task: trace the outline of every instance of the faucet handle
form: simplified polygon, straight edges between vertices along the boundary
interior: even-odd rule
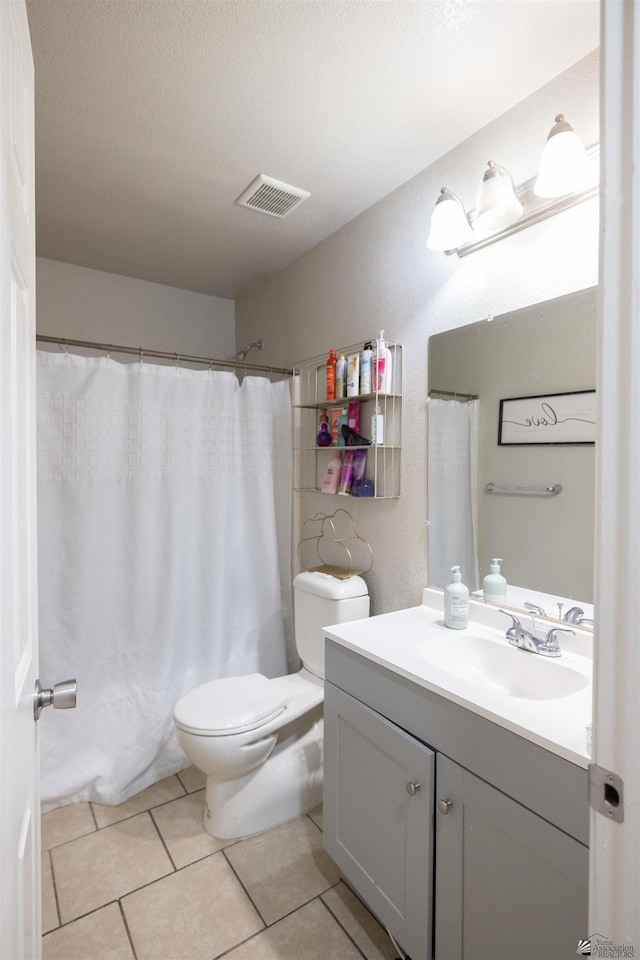
[[[512,622],[512,627],[508,629],[517,629],[521,628],[521,623],[519,619],[511,613],[500,609],[497,611],[511,618]]]
[[[560,628],[556,627],[549,630],[546,637],[545,643],[548,648],[554,650],[559,650],[559,642],[557,636],[558,633],[563,632],[569,633],[575,635],[575,630],[568,628]]]

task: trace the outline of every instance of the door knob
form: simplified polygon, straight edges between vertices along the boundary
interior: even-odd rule
[[[419,790],[421,785],[418,783],[409,781],[406,785],[407,792],[410,796],[414,796]]]
[[[441,814],[446,815],[450,812],[453,804],[451,800],[439,799],[437,804],[438,810]]]
[[[34,708],[34,719],[38,720],[43,709],[48,706],[52,706],[56,709],[68,709],[76,707],[77,699],[77,683],[75,679],[67,680],[57,684],[52,688],[43,688],[38,678],[35,683],[33,698]]]

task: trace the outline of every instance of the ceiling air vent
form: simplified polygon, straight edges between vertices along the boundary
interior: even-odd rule
[[[296,207],[309,197],[311,193],[270,177],[261,174],[255,179],[236,201],[238,204],[269,215],[281,218],[285,217]]]

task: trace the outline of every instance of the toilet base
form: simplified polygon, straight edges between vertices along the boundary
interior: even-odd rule
[[[313,808],[322,801],[323,765],[323,717],[321,704],[281,730],[274,751],[259,768],[237,779],[222,781],[207,777],[204,823],[205,830],[217,839],[235,839],[259,833],[292,819]]]

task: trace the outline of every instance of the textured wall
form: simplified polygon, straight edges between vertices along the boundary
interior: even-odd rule
[[[74,265],[37,258],[37,333],[48,335],[112,343],[121,345],[225,358],[235,354],[235,338],[234,301],[192,292]],[[113,358],[124,361],[126,357],[121,355]]]
[[[475,206],[477,190],[488,159],[505,165],[518,184],[535,174],[543,143],[557,113],[562,111],[588,146],[599,140],[599,54],[595,51],[429,167],[298,260],[235,306],[238,342],[264,338],[263,362],[287,365],[337,346],[367,339],[384,327],[389,339],[405,345],[403,486],[399,501],[348,501],[361,533],[373,544],[374,566],[367,578],[372,596],[372,612],[380,613],[419,603],[427,578],[426,451],[427,344],[431,334],[598,283],[598,205],[593,200],[460,260],[427,250],[426,241],[431,211],[443,184],[459,194],[468,210]],[[319,510],[332,510],[343,503],[318,493],[299,497],[299,515],[303,520]]]

